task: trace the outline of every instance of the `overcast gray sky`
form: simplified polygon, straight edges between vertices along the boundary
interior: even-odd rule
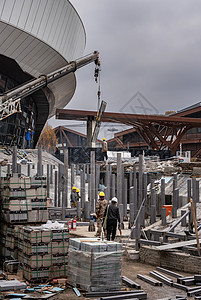
[[[146,98],[139,100],[147,105],[155,108],[155,112],[163,113],[168,110],[178,110],[201,101],[201,0],[195,0],[74,0],[70,0],[80,16],[84,24],[87,36],[85,55],[96,50],[100,51],[101,67],[101,85],[102,93],[101,98],[107,102],[107,111],[120,112],[125,105],[124,111],[131,112],[144,113],[139,107],[132,111],[127,103],[138,91]],[[66,108],[74,109],[95,110],[97,106],[97,85],[93,80],[94,65],[90,64],[76,72],[77,84],[75,95]]]

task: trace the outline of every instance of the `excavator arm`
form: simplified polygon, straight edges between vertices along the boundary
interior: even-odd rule
[[[35,79],[33,79],[1,95],[0,96],[0,121],[5,118],[16,112],[21,112],[20,100],[25,97],[48,85],[50,83],[72,72],[74,72],[78,69],[92,62],[95,62],[96,66],[100,66],[99,56],[99,52],[95,51],[94,52],[86,56],[71,62],[65,66],[47,75],[42,75]]]

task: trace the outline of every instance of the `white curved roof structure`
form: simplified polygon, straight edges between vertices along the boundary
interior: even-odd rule
[[[83,24],[79,16],[74,8],[68,0],[0,0],[0,53],[15,60],[23,71],[34,77],[37,77],[42,74],[47,74],[63,66],[68,62],[82,56],[85,46],[86,36]],[[50,105],[49,116],[53,115],[56,108],[63,108],[70,100],[74,93],[76,85],[76,81],[74,73],[72,73],[48,85],[48,90],[46,87],[46,93]]]

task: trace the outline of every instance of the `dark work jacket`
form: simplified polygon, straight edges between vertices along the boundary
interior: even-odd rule
[[[106,216],[107,213],[107,220],[118,220],[119,224],[120,222],[120,218],[119,209],[116,205],[112,204],[110,204],[108,209],[108,207],[106,207],[104,215],[104,219]],[[108,215],[107,212],[107,208],[108,210]]]

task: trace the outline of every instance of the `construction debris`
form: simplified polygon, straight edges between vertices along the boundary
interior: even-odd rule
[[[26,283],[18,281],[19,280],[8,280],[10,281],[4,280],[0,280],[0,291],[6,291],[15,290],[19,290],[26,289],[27,286]]]

